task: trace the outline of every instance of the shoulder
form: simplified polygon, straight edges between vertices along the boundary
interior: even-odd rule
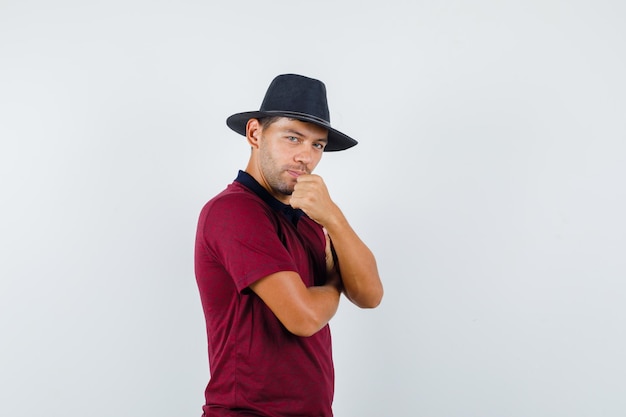
[[[252,214],[269,213],[270,207],[260,198],[246,187],[238,183],[234,183],[229,185],[226,189],[214,197],[205,204],[201,211],[200,218],[215,217],[220,217],[224,216],[231,217]]]
[[[229,236],[241,236],[260,233],[264,231],[275,231],[279,226],[279,221],[275,212],[263,200],[250,190],[241,184],[234,183],[206,203],[202,209],[199,217],[198,232],[206,237],[211,236],[215,238]]]

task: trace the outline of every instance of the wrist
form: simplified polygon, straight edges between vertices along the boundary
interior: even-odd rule
[[[328,232],[332,236],[333,233],[337,234],[347,223],[347,221],[345,217],[339,208],[336,205],[336,210],[326,218],[324,223],[322,225]]]

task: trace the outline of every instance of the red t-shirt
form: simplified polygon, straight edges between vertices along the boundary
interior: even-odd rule
[[[219,416],[332,416],[331,406],[334,392],[334,370],[332,361],[330,329],[327,325],[314,335],[307,338],[294,335],[287,330],[258,296],[247,288],[259,279],[279,271],[296,271],[307,287],[325,283],[325,239],[321,227],[306,216],[275,199],[248,174],[240,171],[238,179],[206,204],[200,213],[195,248],[195,271],[205,317],[211,378],[205,391],[206,403],[203,409],[206,417]]]

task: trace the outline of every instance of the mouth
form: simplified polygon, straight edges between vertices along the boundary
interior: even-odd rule
[[[298,177],[307,173],[306,171],[289,169],[288,168],[287,172],[289,175],[295,178],[299,178]]]

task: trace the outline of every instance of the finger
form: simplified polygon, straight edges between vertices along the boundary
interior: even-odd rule
[[[332,248],[332,245],[329,234],[325,228],[322,228],[325,236],[326,245],[325,248],[325,253],[326,267],[328,272],[332,271],[334,267],[334,260]]]
[[[320,181],[321,177],[319,175],[313,174],[303,174],[299,176],[296,179],[297,182],[313,182]]]

